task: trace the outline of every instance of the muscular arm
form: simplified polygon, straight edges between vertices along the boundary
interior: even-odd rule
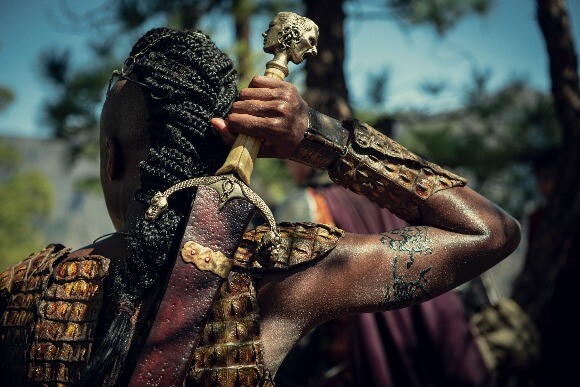
[[[383,136],[373,143],[375,132],[363,126],[359,133],[363,141],[354,145],[355,131],[335,137],[339,158],[317,161],[317,167],[328,169],[333,180],[392,210],[414,226],[375,235],[347,234],[328,256],[312,264],[287,272],[269,274],[261,281],[258,295],[263,321],[263,335],[268,354],[283,354],[289,345],[316,325],[345,314],[400,308],[428,300],[454,288],[487,270],[509,255],[520,242],[520,227],[517,221],[504,211],[468,187],[463,179],[419,158]],[[213,123],[227,142],[240,132],[268,140],[265,156],[287,157],[299,148],[298,140],[304,139],[306,106],[294,87],[286,83],[260,77],[253,80],[251,88],[242,90],[240,101],[235,103],[227,125],[223,121]],[[302,157],[316,148],[309,147]],[[346,145],[351,153],[345,157]]]
[[[460,187],[438,192],[427,200],[421,208],[423,224],[374,235],[346,234],[335,249],[326,257],[305,267],[301,266],[291,272],[270,273],[259,282],[258,297],[262,319],[260,324],[264,348],[264,360],[273,373],[294,344],[304,335],[319,324],[342,315],[400,308],[430,299],[454,288],[486,270],[508,255],[518,245],[520,234],[519,225],[513,218],[469,188]]]
[[[277,313],[305,317],[301,323],[308,329],[325,321],[344,314],[401,308],[433,298],[471,279],[499,262],[517,247],[520,235],[519,224],[505,212],[469,188],[463,187],[441,191],[427,200],[421,208],[421,224],[374,235],[347,234],[329,255],[307,269],[297,270],[289,275],[279,274],[266,280],[261,291],[277,297],[266,300],[267,306],[272,300]]]

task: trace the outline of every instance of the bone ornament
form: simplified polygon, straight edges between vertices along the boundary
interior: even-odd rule
[[[316,47],[319,31],[318,27],[312,20],[291,12],[280,12],[270,23],[268,28],[262,35],[264,39],[263,48],[265,52],[273,54],[274,58],[266,64],[265,76],[269,76],[284,80],[289,73],[287,65],[289,61],[298,64],[308,57],[318,54]],[[217,172],[219,175],[235,172],[243,182],[250,186],[250,180],[256,158],[260,148],[260,140],[243,134],[239,134],[225,162]]]

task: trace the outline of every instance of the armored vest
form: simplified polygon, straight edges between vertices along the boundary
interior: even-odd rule
[[[0,307],[4,308],[0,323],[0,359],[5,369],[3,373],[4,382],[12,386],[73,384],[78,382],[88,363],[104,295],[103,282],[109,271],[109,259],[100,256],[68,257],[70,250],[61,245],[50,245],[41,251],[32,254],[25,260],[0,274]],[[260,240],[269,227],[261,226],[246,233],[235,255],[235,267],[223,285],[211,311],[195,354],[186,385],[204,386],[249,385],[270,386],[274,384],[269,371],[264,366],[259,324],[259,309],[256,294],[256,279],[268,270],[284,270],[322,257],[335,247],[343,231],[333,227],[308,223],[281,223],[282,248],[275,257],[266,251],[259,251]]]

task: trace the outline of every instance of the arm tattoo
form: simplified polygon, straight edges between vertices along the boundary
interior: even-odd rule
[[[381,234],[381,243],[396,253],[393,262],[393,286],[387,285],[383,306],[391,308],[396,308],[416,300],[424,293],[428,295],[426,274],[431,270],[431,266],[421,271],[417,279],[413,281],[405,278],[404,273],[400,274],[398,264],[400,259],[406,259],[406,268],[410,269],[415,261],[416,256],[432,254],[432,242],[429,236],[429,227],[408,227]]]

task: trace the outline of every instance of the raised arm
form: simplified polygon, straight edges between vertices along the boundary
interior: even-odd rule
[[[450,290],[487,270],[509,255],[520,242],[520,226],[514,218],[467,186],[465,179],[419,157],[367,125],[356,120],[349,120],[342,123],[309,109],[291,84],[259,77],[253,80],[250,88],[242,90],[239,101],[234,105],[228,124],[218,122],[214,125],[227,141],[231,133],[238,132],[269,140],[263,147],[265,156],[285,157],[326,170],[334,181],[390,210],[414,226],[375,235],[346,234],[330,254],[307,269],[273,275],[265,280],[260,292],[269,296],[263,306],[264,312],[286,315],[290,318],[305,318],[302,322],[307,328],[346,313],[377,311],[403,307],[430,299]]]

